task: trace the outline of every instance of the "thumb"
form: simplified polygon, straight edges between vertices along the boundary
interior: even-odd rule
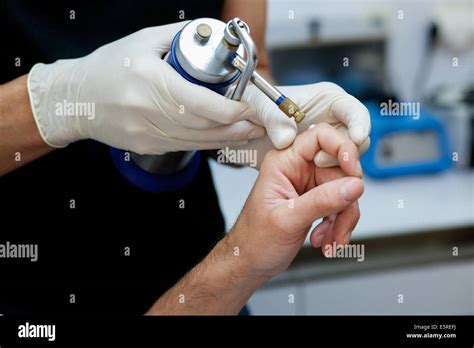
[[[339,212],[347,208],[361,196],[364,190],[363,183],[361,179],[354,177],[347,177],[328,182],[312,189],[303,194],[294,200],[293,205],[292,213],[288,215],[288,211],[284,212],[287,217],[287,223],[294,230],[303,228],[306,229],[316,220]],[[288,209],[284,204],[281,209]]]
[[[297,126],[293,118],[290,118],[283,113],[274,102],[273,102],[262,92],[254,86],[248,86],[242,99],[252,105],[255,111],[255,122],[264,126],[269,137],[276,148],[281,149],[285,148],[291,145],[297,134]]]
[[[357,145],[361,145],[366,140],[369,135],[371,126],[370,115],[368,109],[359,101],[354,97],[350,95],[347,95],[335,101],[331,106],[331,111],[333,116],[344,123],[347,126],[350,139]]]
[[[272,142],[274,146],[278,149],[282,149],[287,147],[291,145],[297,134],[297,127],[295,122],[291,117],[291,119],[278,110],[279,111],[272,115],[268,115],[262,119],[263,123],[268,135]]]

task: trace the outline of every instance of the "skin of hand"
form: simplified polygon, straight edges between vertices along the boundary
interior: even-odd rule
[[[211,251],[204,259],[161,297],[145,315],[189,315],[220,314],[233,315],[237,314],[255,290],[272,277],[284,271],[292,261],[302,246],[313,222],[319,218],[339,215],[331,221],[327,218],[311,231],[311,241],[314,246],[335,241],[340,245],[348,242],[351,232],[358,220],[360,214],[343,214],[362,194],[364,189],[361,177],[361,170],[357,148],[348,138],[329,125],[319,124],[300,134],[291,146],[283,150],[271,150],[264,160],[256,182],[234,227]],[[315,154],[322,149],[339,160],[340,168],[317,168],[313,161]]]
[[[365,153],[371,144],[369,136],[371,127],[369,111],[362,103],[335,84],[327,82],[306,85],[278,87],[282,93],[292,99],[306,115],[302,122],[297,125],[293,119],[289,119],[281,110],[260,91],[254,86],[248,86],[243,99],[255,108],[258,120],[264,125],[269,136],[251,140],[246,145],[231,147],[237,150],[241,149],[257,151],[257,168],[259,168],[267,152],[275,147],[273,144],[278,144],[278,148],[284,148],[291,143],[296,134],[306,130],[309,126],[320,123],[328,123],[336,128],[356,145],[360,154]],[[323,150],[316,153],[314,161],[318,167],[332,167],[337,165],[337,160]],[[235,163],[239,164],[249,164],[247,163]]]
[[[45,155],[53,150],[44,142],[39,133],[33,118],[26,86],[27,82],[27,76],[25,75],[0,86],[0,176],[20,167],[25,164]],[[18,155],[22,157],[18,161]]]
[[[353,142],[334,128],[326,124],[317,124],[299,135],[290,147],[282,151],[272,150],[268,153],[261,167],[259,175],[234,229],[228,237],[236,239],[233,243],[241,248],[242,257],[265,274],[274,275],[283,271],[291,262],[301,247],[313,222],[321,217],[325,219],[311,231],[311,244],[316,247],[322,245],[326,256],[330,256],[333,240],[339,245],[347,244],[360,215],[356,201],[363,193],[362,173],[357,149]],[[314,157],[319,150],[323,150],[338,160],[340,168],[318,168],[314,163]]]
[[[292,261],[302,246],[312,224],[315,219],[337,215],[335,220],[326,219],[311,231],[311,241],[314,246],[335,241],[340,245],[348,242],[351,232],[358,220],[360,214],[344,214],[363,193],[363,186],[357,148],[349,139],[328,124],[319,124],[300,134],[289,148],[282,150],[271,150],[265,159],[256,182],[234,227],[211,251],[204,259],[161,297],[145,315],[189,315],[220,314],[233,315],[237,314],[255,290],[272,277],[284,271]],[[322,149],[339,160],[340,168],[317,168],[313,161],[316,152]]]

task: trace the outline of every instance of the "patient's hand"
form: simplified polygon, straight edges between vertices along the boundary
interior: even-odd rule
[[[292,146],[284,150],[273,150],[268,153],[263,162],[258,178],[236,223],[231,232],[216,245],[206,257],[154,303],[147,315],[179,314],[183,315],[208,314],[237,314],[255,290],[271,277],[285,270],[297,254],[303,243],[313,221],[321,217],[336,216],[335,220],[328,218],[311,232],[312,245],[327,244],[334,240],[339,243],[346,243],[359,217],[356,200],[362,195],[363,187],[357,149],[353,142],[334,128],[326,124],[320,124],[298,135]],[[331,168],[317,168],[314,163],[315,154],[322,149],[338,159],[341,169]],[[186,301],[182,303],[177,300],[186,294]]]
[[[360,215],[357,200],[362,194],[364,189],[358,151],[353,142],[328,124],[318,124],[297,136],[292,146],[283,150],[271,150],[264,159],[258,178],[234,227],[228,236],[228,242],[233,248],[238,247],[241,258],[257,276],[271,277],[285,270],[295,257],[302,245],[313,222],[321,217],[325,220],[311,231],[311,244],[316,247],[323,245],[325,252],[334,241],[338,244],[347,244]],[[339,167],[329,168],[317,168],[313,160],[318,150],[323,150],[338,159]]]

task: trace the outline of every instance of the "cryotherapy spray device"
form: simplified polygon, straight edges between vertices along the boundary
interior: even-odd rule
[[[170,50],[163,59],[188,81],[208,88],[220,94],[237,101],[241,99],[250,81],[275,103],[287,116],[293,117],[297,123],[304,119],[304,114],[297,105],[256,72],[257,60],[257,49],[251,37],[248,25],[237,17],[227,23],[210,18],[201,18],[189,22],[173,39]],[[139,155],[132,152],[128,161],[123,159],[128,155],[124,151],[112,148],[112,159],[123,177],[134,185],[146,191],[153,192],[162,192],[179,190],[185,187],[191,182],[198,170],[200,161],[200,151],[190,151],[172,152],[161,155]]]

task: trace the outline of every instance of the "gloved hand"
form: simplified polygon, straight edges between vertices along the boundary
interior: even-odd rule
[[[293,119],[290,119],[280,111],[276,105],[272,102],[259,90],[254,86],[249,86],[243,96],[243,100],[253,105],[256,111],[258,120],[264,124],[267,132],[273,142],[288,146],[292,140],[291,136],[297,127],[299,133],[305,130],[314,124],[327,123],[333,126],[350,139],[358,148],[361,155],[370,147],[370,116],[366,107],[354,97],[348,94],[340,87],[335,84],[327,82],[306,85],[278,87],[281,92],[292,99],[306,115],[303,121],[297,126]],[[257,150],[257,167],[259,168],[267,152],[274,147],[269,137],[263,137],[251,141],[245,145],[236,147],[233,149]],[[313,160],[318,167],[331,167],[337,165],[337,160],[323,150],[319,150]]]
[[[199,149],[214,149],[229,145],[240,145],[265,134],[264,129],[249,120],[253,120],[255,113],[252,107],[246,103],[233,101],[210,90],[190,83],[180,76],[171,66],[161,59],[169,50],[173,37],[187,22],[144,29],[100,48],[83,58],[63,60],[50,64],[36,64],[29,73],[28,88],[33,113],[41,135],[46,143],[54,147],[63,147],[80,139],[93,139],[120,149],[130,150],[142,154],[160,154],[172,151]]]

